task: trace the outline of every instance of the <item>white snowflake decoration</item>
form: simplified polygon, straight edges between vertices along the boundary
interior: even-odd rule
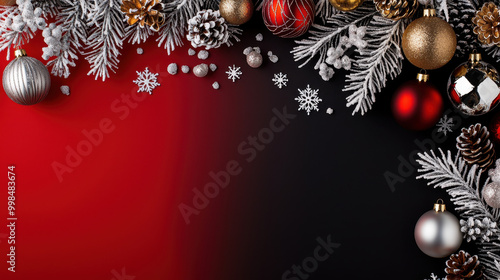
[[[133,81],[133,82],[139,86],[139,88],[137,92],[147,92],[152,95],[152,92],[156,87],[161,85],[157,82],[157,76],[160,74],[156,73],[152,73],[148,71],[150,70],[146,66],[145,71],[141,72],[137,71],[136,72],[138,75],[138,79]]]
[[[448,132],[453,132],[454,125],[453,118],[448,118],[447,114],[446,116],[445,114],[439,121],[436,125],[438,128],[438,132],[442,132],[446,137],[447,133]]]
[[[306,110],[308,116],[312,110],[314,110],[319,111],[318,104],[323,100],[318,97],[318,92],[320,91],[316,89],[312,90],[308,84],[305,90],[298,89],[299,93],[299,96],[294,99],[298,101],[300,106],[298,110]]]
[[[274,74],[274,78],[272,80],[277,87],[281,89],[282,87],[287,86],[288,78],[287,79],[287,74],[284,74],[280,72],[279,74]]]
[[[439,279],[445,280],[445,278],[438,278],[438,276],[436,276],[433,272],[430,276],[430,279],[424,279],[427,280],[441,280]]]
[[[236,79],[240,79],[240,77],[242,74],[241,70],[240,72],[240,67],[236,67],[235,65],[231,66],[233,67],[229,66],[229,70],[224,73],[228,74],[228,79],[232,80],[234,83]]]

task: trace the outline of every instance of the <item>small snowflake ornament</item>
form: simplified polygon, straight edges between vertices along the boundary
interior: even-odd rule
[[[151,95],[153,90],[158,86],[160,86],[160,85],[157,81],[157,76],[160,74],[156,73],[151,73],[148,68],[147,66],[143,72],[136,71],[138,78],[139,79],[132,81],[139,86],[139,88],[137,92],[147,92]]]
[[[307,115],[309,115],[312,110],[320,111],[319,110],[318,104],[323,100],[318,97],[318,94],[319,90],[315,89],[311,89],[309,85],[307,85],[307,88],[303,90],[299,89],[298,88],[299,93],[299,97],[295,98],[299,103],[299,107],[298,111],[303,110],[307,111]]]
[[[281,89],[282,87],[287,86],[288,78],[287,79],[287,74],[284,74],[280,72],[279,74],[274,74],[274,76],[272,80],[277,87]]]
[[[448,118],[447,114],[446,116],[445,114],[439,121],[436,125],[438,128],[438,132],[440,132],[444,134],[445,137],[447,134],[447,132],[453,132],[454,125],[453,118]]]
[[[228,71],[226,71],[226,74],[228,74],[228,79],[232,80],[234,82],[237,80],[235,79],[240,79],[240,77],[242,74],[242,72],[240,70],[241,68],[234,65],[231,67],[230,65]]]

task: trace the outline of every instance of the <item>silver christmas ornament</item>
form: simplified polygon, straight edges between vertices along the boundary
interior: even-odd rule
[[[8,97],[15,102],[22,105],[32,105],[41,102],[47,95],[50,89],[51,81],[49,72],[44,64],[37,59],[27,56],[25,50],[20,49],[15,51],[16,58],[6,66],[3,75],[3,87]]]
[[[447,257],[459,249],[463,238],[458,219],[452,214],[447,211],[445,205],[439,202],[439,199],[433,209],[423,214],[418,221],[415,228],[414,234],[416,242],[421,251],[427,255],[436,258],[440,258]]]
[[[460,110],[463,114],[474,116],[486,114],[492,110],[498,105],[500,98],[500,77],[497,71],[492,65],[481,60],[481,54],[477,53],[471,53],[468,61],[458,66],[451,74],[448,81],[448,95],[453,105]]]
[[[257,68],[261,66],[263,62],[263,58],[261,54],[259,52],[255,51],[251,51],[247,56],[246,59],[249,66],[253,68]]]
[[[209,68],[207,64],[199,64],[193,68],[193,72],[195,76],[200,77],[204,77],[208,74]]]
[[[482,191],[482,194],[485,201],[488,205],[494,208],[500,208],[500,183],[496,182],[491,182],[484,187]]]

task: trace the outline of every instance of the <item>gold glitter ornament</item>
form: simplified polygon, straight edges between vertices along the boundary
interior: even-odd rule
[[[220,15],[230,24],[239,25],[243,24],[249,21],[253,14],[254,9],[254,5],[252,0],[221,0],[219,6]]]
[[[417,19],[410,23],[405,30],[402,39],[402,48],[406,58],[414,65],[419,68],[430,70],[439,68],[443,66],[453,58],[457,45],[456,35],[453,29],[447,22],[436,16],[436,9],[424,9],[424,13],[423,17]]]
[[[363,2],[363,0],[329,0],[332,6],[333,5],[335,9],[342,11],[350,11],[355,9],[360,6]]]
[[[0,6],[12,6],[16,5],[16,0],[0,0]]]

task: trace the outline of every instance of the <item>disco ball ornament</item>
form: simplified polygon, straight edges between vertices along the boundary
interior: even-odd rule
[[[428,129],[434,126],[440,118],[443,107],[443,101],[441,95],[435,87],[428,83],[429,75],[419,73],[417,76],[417,80],[414,80],[407,82],[399,88],[393,96],[392,105],[393,114],[397,122],[403,127],[410,130],[423,130]]]
[[[431,257],[438,258],[442,258],[447,257],[458,250],[462,242],[463,237],[458,219],[452,214],[445,210],[446,208],[441,199],[434,205],[434,209],[423,214],[419,219],[415,227],[414,235],[417,245],[422,252]]]
[[[436,9],[424,9],[423,16],[411,22],[404,31],[402,39],[402,48],[406,58],[414,65],[419,68],[430,70],[439,68],[443,66],[453,58],[456,48],[456,35],[452,27],[444,20],[436,16]]]
[[[357,8],[362,4],[364,0],[329,0],[329,1],[333,7],[337,10],[342,11],[349,11],[353,10]]]
[[[471,53],[468,61],[458,66],[449,77],[447,89],[448,95],[453,105],[457,108],[464,114],[474,116],[482,115],[488,113],[498,105],[500,97],[500,77],[497,71],[492,65],[481,60],[481,54],[477,53]]]
[[[252,0],[221,0],[219,4],[219,8],[220,14],[228,23],[236,25],[240,25],[248,22],[251,18],[253,14],[254,9],[254,5]]]
[[[51,81],[49,72],[45,65],[37,59],[27,56],[25,50],[21,49],[15,51],[16,58],[7,65],[3,74],[3,87],[8,97],[15,102],[22,105],[32,105],[41,102],[47,95],[51,85]]]
[[[307,32],[309,28],[313,23],[315,7],[313,0],[265,0],[262,10],[263,19],[266,26],[274,35],[284,38],[292,38],[300,36]]]

